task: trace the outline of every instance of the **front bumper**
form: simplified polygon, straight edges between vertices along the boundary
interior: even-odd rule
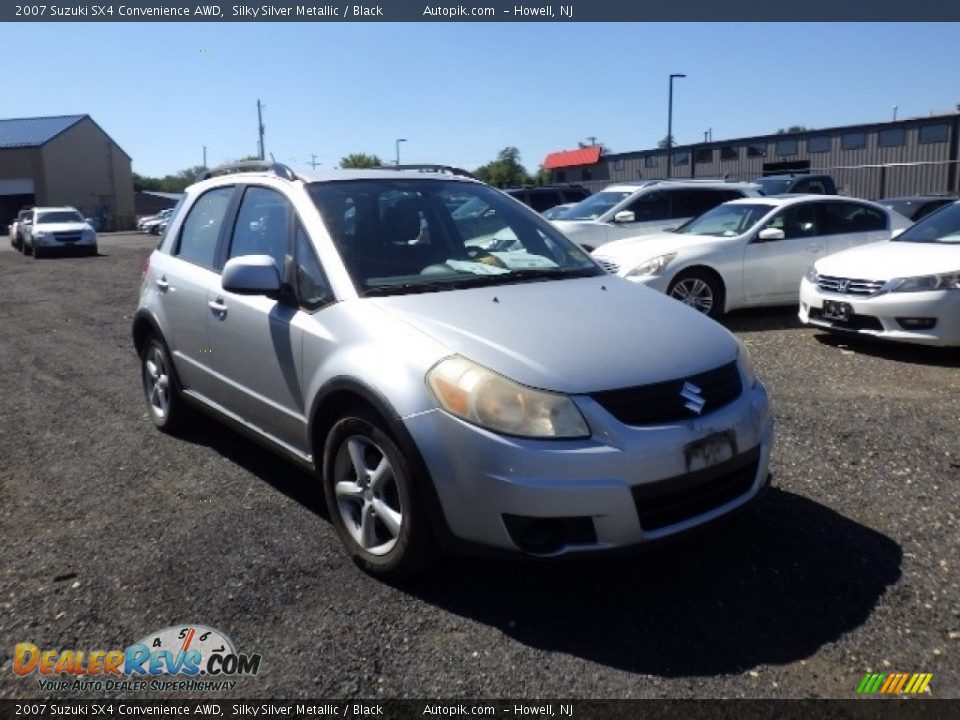
[[[69,248],[74,247],[89,248],[97,246],[96,236],[81,236],[76,239],[70,240],[66,240],[53,235],[33,236],[33,246],[44,248]]]
[[[856,296],[822,291],[805,277],[801,282],[800,295],[799,319],[805,324],[839,332],[851,333],[890,340],[930,345],[960,345],[960,291],[950,290],[903,293],[887,293],[871,297]],[[854,315],[853,322],[847,324],[829,321],[819,317],[825,299],[847,303],[852,307]],[[907,328],[900,322],[906,319],[931,319],[935,321],[933,328],[923,329]]]
[[[767,483],[773,428],[766,390],[759,380],[731,403],[703,417],[673,424],[633,427],[622,424],[588,396],[573,397],[594,433],[590,439],[549,441],[507,437],[478,428],[437,409],[402,420],[423,456],[451,533],[467,544],[546,555],[629,547],[681,533],[729,513],[751,501]],[[713,469],[691,466],[690,449],[716,437],[728,439],[734,456],[720,465],[738,465],[737,487],[730,478],[709,477]],[[555,545],[538,551],[517,540],[517,517],[527,524],[542,519],[576,529]],[[724,483],[718,495],[708,482]],[[678,502],[690,512],[675,511]]]

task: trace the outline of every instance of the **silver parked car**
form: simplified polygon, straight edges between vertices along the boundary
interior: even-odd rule
[[[484,547],[545,557],[631,546],[684,532],[747,504],[767,483],[773,428],[765,386],[756,378],[743,345],[713,320],[664,296],[607,274],[539,215],[478,181],[442,172],[338,171],[303,176],[279,166],[215,175],[189,188],[145,272],[133,331],[149,413],[157,427],[173,432],[194,406],[205,409],[315,472],[323,484],[331,518],[350,556],[371,574],[398,577],[420,569],[442,551]],[[465,201],[482,204],[516,240],[507,250],[485,250],[470,241],[492,231],[454,213]]]

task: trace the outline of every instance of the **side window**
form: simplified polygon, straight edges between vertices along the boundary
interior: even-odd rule
[[[764,228],[775,228],[783,230],[786,240],[810,237],[823,234],[818,207],[816,203],[807,203],[788,207],[779,213],[766,224]]]
[[[540,213],[560,203],[560,199],[557,191],[551,190],[545,190],[543,191],[531,191],[530,200],[531,208]]]
[[[176,254],[180,258],[207,268],[214,268],[218,237],[234,190],[234,186],[212,189],[202,195],[191,208],[182,229]]]
[[[676,219],[696,217],[728,200],[740,197],[740,193],[724,190],[693,189],[672,192],[672,208],[671,217]]]
[[[281,193],[268,188],[251,186],[246,189],[238,213],[230,246],[229,258],[247,255],[268,255],[273,258],[279,271],[283,273],[284,259],[287,251],[292,208],[289,201]]]
[[[299,220],[296,225],[295,249],[296,257],[296,278],[298,299],[301,305],[308,309],[315,309],[332,301],[334,297],[308,237]]]
[[[885,213],[869,206],[851,202],[826,203],[824,208],[825,222],[825,232],[832,234],[866,232],[887,229],[887,217]]]
[[[670,218],[670,202],[666,192],[658,191],[654,192],[646,193],[628,205],[625,209],[634,212],[636,222],[653,221],[664,220]]]
[[[798,182],[793,191],[796,193],[822,194],[827,194],[826,189],[822,181],[818,180],[803,180]]]

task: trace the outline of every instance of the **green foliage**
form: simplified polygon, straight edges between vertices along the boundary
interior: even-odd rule
[[[372,168],[385,166],[383,162],[377,155],[371,155],[364,153],[351,153],[344,157],[340,161],[340,167],[345,169],[349,168],[356,169]]]
[[[659,149],[668,149],[668,148],[676,145],[675,137],[672,135],[668,135],[659,141],[657,145]]]
[[[789,134],[808,131],[813,129],[800,125],[793,125],[786,128],[781,128],[776,131],[777,135]]]
[[[154,178],[133,173],[134,191],[149,191],[178,193],[182,192],[190,185],[194,183],[199,175],[206,170],[201,164],[180,171],[174,175],[167,175],[161,178]]]
[[[537,179],[529,175],[521,163],[519,150],[515,147],[509,146],[500,151],[495,160],[476,169],[473,174],[479,179],[497,188],[515,187],[537,183]]]

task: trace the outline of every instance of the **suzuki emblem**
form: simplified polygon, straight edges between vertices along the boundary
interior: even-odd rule
[[[706,401],[701,394],[701,388],[690,382],[685,382],[680,392],[680,397],[687,401],[683,407],[698,415],[700,415],[706,403]]]

